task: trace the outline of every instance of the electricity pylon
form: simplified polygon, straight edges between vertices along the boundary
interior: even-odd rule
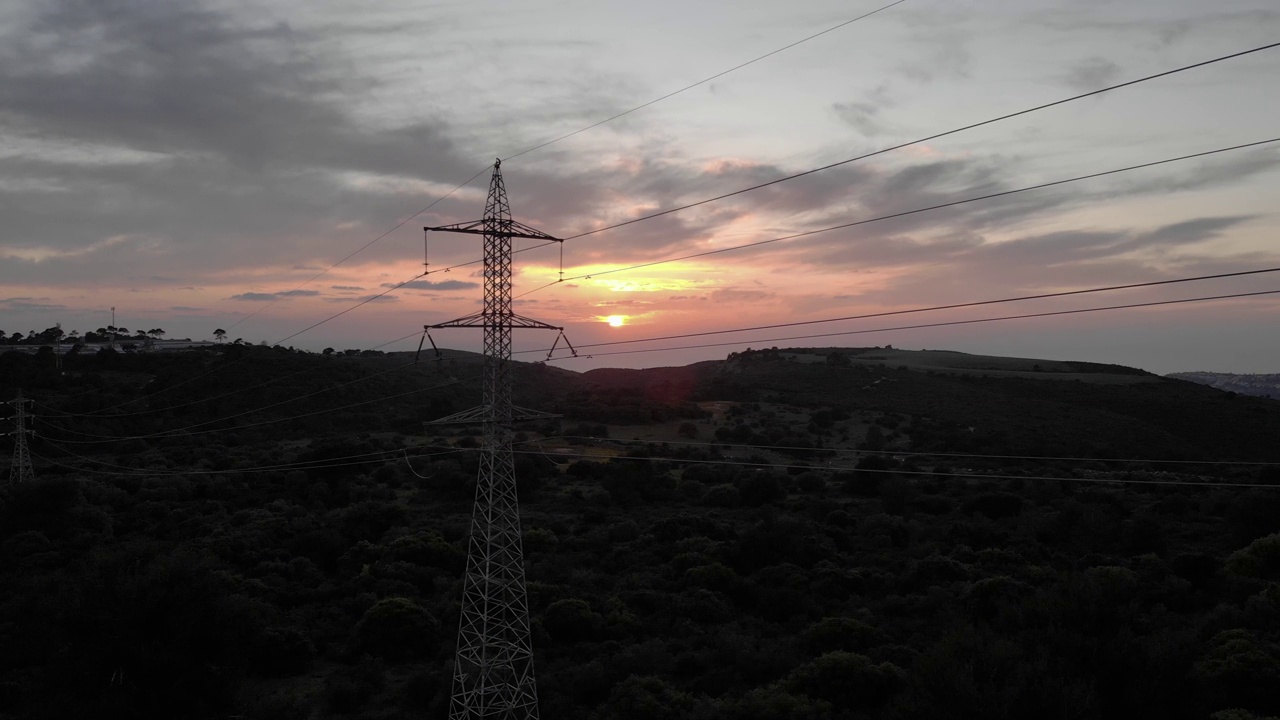
[[[16,426],[15,431],[11,433],[16,439],[14,453],[10,473],[10,483],[33,481],[35,477],[28,450],[26,437],[28,433],[34,434],[34,431],[25,428],[25,404],[32,401],[23,399],[21,389],[19,389],[15,400],[7,402],[15,407],[14,421]]]
[[[499,160],[495,162],[483,220],[425,229],[483,235],[484,248],[484,310],[452,321],[423,328],[482,327],[484,332],[483,405],[433,422],[437,423],[481,423],[483,437],[464,582],[449,716],[450,720],[470,720],[474,718],[533,719],[539,718],[512,445],[514,422],[556,416],[515,407],[512,402],[511,354],[513,328],[564,330],[512,313],[512,238],[527,238],[560,242],[556,238],[512,220]]]

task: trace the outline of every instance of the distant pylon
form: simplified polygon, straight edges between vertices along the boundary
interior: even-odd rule
[[[27,434],[34,432],[25,428],[25,404],[31,401],[23,399],[21,389],[19,389],[15,400],[8,403],[14,406],[16,412],[14,420],[16,426],[15,431],[11,433],[16,438],[14,453],[10,471],[10,483],[17,483],[35,480],[35,474],[31,462],[26,439]]]
[[[482,312],[425,328],[482,327],[484,331],[483,406],[434,421],[438,423],[481,423],[484,432],[470,534],[449,715],[450,720],[470,720],[474,718],[533,719],[539,718],[512,447],[515,421],[556,416],[515,407],[512,402],[511,354],[513,328],[564,329],[513,314],[512,307],[512,238],[557,239],[512,220],[499,160],[495,162],[483,220],[423,229],[474,234],[484,237],[484,300]]]

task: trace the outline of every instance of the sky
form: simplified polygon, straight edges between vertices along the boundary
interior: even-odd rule
[[[163,327],[169,338],[209,339],[218,327],[231,337],[316,350],[373,347],[412,351],[422,326],[477,312],[482,298],[478,266],[441,269],[481,258],[479,237],[434,233],[425,249],[422,227],[480,219],[493,158],[500,157],[514,219],[562,238],[1095,89],[1277,41],[1280,11],[1273,0],[984,0],[909,0],[610,122],[518,157],[511,157],[880,7],[888,1],[803,0],[429,2],[12,0],[0,12],[0,331],[93,330],[111,323],[137,330]],[[564,275],[593,277],[557,283],[561,256],[553,246],[516,255],[516,312],[561,327],[576,346],[1280,266],[1280,142],[701,258],[610,274],[606,270],[733,246],[1006,190],[1280,136],[1280,48],[1167,77],[905,148],[729,199],[563,243]],[[680,365],[748,347],[874,345],[1127,364],[1157,371],[1280,372],[1280,296],[809,340],[776,341],[777,337],[907,324],[892,318],[713,336],[735,346],[604,356],[557,361],[568,369]],[[911,324],[1280,289],[1279,273],[909,316]],[[422,272],[425,252],[432,273],[313,329],[298,332]],[[478,330],[434,331],[441,346],[477,350]],[[517,350],[547,348],[555,333],[517,331]],[[627,350],[695,344],[695,339],[623,346]],[[478,172],[481,177],[419,215],[420,211]],[[320,274],[385,232],[384,238]]]

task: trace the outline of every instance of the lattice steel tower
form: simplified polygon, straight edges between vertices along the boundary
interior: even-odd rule
[[[450,720],[469,720],[473,718],[534,719],[539,717],[530,631],[512,444],[514,421],[555,416],[513,407],[511,370],[512,332],[514,328],[562,329],[512,313],[512,238],[529,238],[552,241],[558,239],[512,220],[499,160],[495,162],[483,220],[423,229],[483,235],[484,248],[484,304],[480,313],[423,328],[482,327],[484,332],[483,405],[436,421],[440,423],[480,423],[483,428],[483,441],[470,534],[449,715]]]
[[[10,483],[33,481],[35,477],[28,450],[26,437],[28,433],[34,434],[33,430],[28,430],[25,426],[25,404],[32,401],[23,399],[21,389],[19,389],[15,400],[7,402],[15,407],[15,413],[14,420],[16,427],[14,432],[10,433],[15,436],[15,449],[10,471]]]

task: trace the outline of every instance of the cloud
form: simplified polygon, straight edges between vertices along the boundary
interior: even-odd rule
[[[1078,63],[1068,71],[1064,78],[1065,83],[1073,89],[1083,92],[1097,90],[1107,86],[1113,84],[1120,74],[1120,67],[1115,63],[1100,57],[1093,57]]]
[[[733,288],[725,288],[713,291],[710,295],[711,300],[718,303],[751,303],[758,302],[772,298],[777,295],[771,292],[754,290],[744,290]]]
[[[942,79],[969,79],[974,57],[965,45],[969,36],[958,24],[934,24],[917,28],[912,38],[917,50],[907,55],[913,59],[898,64],[897,73],[918,83],[926,84]]]
[[[365,289],[360,286],[333,285],[332,285],[331,288],[332,289],[343,291],[361,291]]]
[[[361,130],[335,96],[355,92],[357,79],[335,71],[307,51],[315,39],[285,23],[266,25],[236,19],[200,2],[93,3],[76,0],[53,0],[24,32],[12,34],[0,78],[0,91],[11,127],[50,136],[70,136],[151,153],[213,155],[244,169],[260,170],[273,165],[397,171],[416,177],[420,171],[403,148],[408,141],[426,147],[447,145],[433,126],[412,125],[377,134]]]
[[[293,290],[276,292],[272,293],[248,292],[234,295],[229,298],[233,300],[252,301],[272,301],[280,298],[293,297],[310,297],[320,295],[319,291],[309,290],[295,289]]]
[[[183,312],[199,312],[203,311],[203,308],[184,306],[171,306],[170,310],[174,311]]]
[[[1166,249],[1198,243],[1220,237],[1225,231],[1244,223],[1257,219],[1256,216],[1225,216],[1196,218],[1163,226],[1151,231],[1139,234],[1120,246],[1123,250],[1134,250],[1142,248],[1153,248]]]
[[[381,302],[385,303],[394,302],[398,302],[399,298],[392,295],[375,295],[373,296],[352,297],[330,298],[324,298],[325,302],[338,303],[377,303]]]
[[[468,289],[480,287],[478,283],[451,280],[436,282],[424,280],[414,280],[398,286],[405,289],[444,291]],[[380,287],[389,288],[396,287],[397,283],[383,283]]]
[[[1102,262],[1122,262],[1125,257],[1157,258],[1175,249],[1215,239],[1228,230],[1252,220],[1251,216],[1200,217],[1163,226],[1148,231],[1118,230],[1071,230],[1021,236],[995,243],[976,233],[936,238],[920,238],[909,235],[876,235],[869,231],[859,235],[829,238],[804,252],[794,252],[789,259],[820,267],[852,265],[861,268],[914,267],[945,265],[949,270],[969,272],[969,265],[995,277],[1004,274],[1037,274],[1052,268],[1094,266]]]
[[[325,266],[351,249],[350,233],[375,234],[405,212],[404,198],[381,186],[353,187],[342,178],[351,173],[449,184],[475,170],[459,161],[446,124],[425,113],[400,125],[372,125],[356,113],[379,85],[330,52],[324,37],[209,2],[92,3],[79,0],[31,1],[0,28],[0,135],[7,149],[0,156],[0,177],[25,178],[32,183],[0,184],[0,205],[7,207],[5,253],[21,262],[0,265],[0,280],[99,281],[105,274],[170,277],[252,264],[256,269],[297,263]],[[134,238],[146,254],[97,251]],[[365,260],[397,255],[388,244],[365,251]],[[55,194],[30,184],[58,187]]]
[[[9,298],[0,298],[0,306],[7,310],[14,311],[49,311],[66,310],[67,306],[60,304],[37,302],[33,302],[39,300],[46,300],[49,298],[15,297]]]
[[[839,118],[845,122],[851,125],[865,136],[872,137],[886,133],[886,126],[877,119],[881,108],[869,102],[856,101],[847,103],[835,103],[832,107]]]

